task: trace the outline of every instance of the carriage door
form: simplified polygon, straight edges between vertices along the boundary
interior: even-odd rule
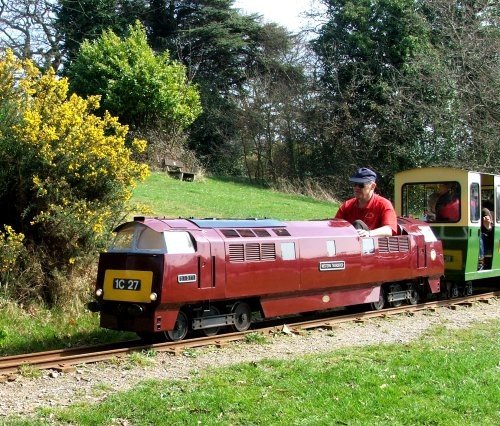
[[[500,269],[500,176],[494,175],[494,191],[493,189],[494,196],[493,203],[494,201],[494,209],[493,214],[494,222],[494,226],[493,230],[494,234],[493,240],[492,261],[492,269]]]
[[[487,184],[480,174],[469,172],[468,175],[468,224],[466,256],[467,256],[467,271],[471,272],[476,270],[478,266],[480,238],[481,238],[481,221],[482,195],[481,191]]]

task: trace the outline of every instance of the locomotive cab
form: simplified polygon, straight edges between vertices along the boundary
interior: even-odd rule
[[[499,240],[500,210],[500,176],[445,167],[433,167],[408,170],[395,175],[395,208],[398,216],[422,219],[429,224],[436,236],[443,243],[445,262],[445,274],[453,296],[458,296],[462,290],[466,294],[472,293],[472,281],[497,276],[500,272]],[[482,208],[488,208],[491,213],[493,228],[491,235],[491,244],[484,254],[480,252],[482,234],[481,230]]]

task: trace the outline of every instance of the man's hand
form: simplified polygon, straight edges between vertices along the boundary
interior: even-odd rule
[[[365,230],[361,229],[358,229],[357,231],[359,236],[362,237],[370,237],[370,231]]]

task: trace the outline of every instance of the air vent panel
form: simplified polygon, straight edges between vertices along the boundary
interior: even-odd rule
[[[239,238],[240,236],[236,230],[230,229],[221,229],[222,234],[226,237],[230,238],[235,237]]]
[[[378,244],[379,252],[381,253],[404,252],[408,252],[410,249],[410,244],[409,237],[403,236],[395,236],[391,237],[382,237],[378,238]]]
[[[265,243],[261,244],[257,243],[249,243],[245,244],[229,244],[229,258],[230,262],[244,262],[271,261],[276,260],[276,249],[274,243]]]

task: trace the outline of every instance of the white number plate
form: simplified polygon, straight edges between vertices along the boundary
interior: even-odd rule
[[[113,281],[113,289],[120,290],[125,290],[140,291],[141,287],[141,280],[137,279],[114,278]]]

